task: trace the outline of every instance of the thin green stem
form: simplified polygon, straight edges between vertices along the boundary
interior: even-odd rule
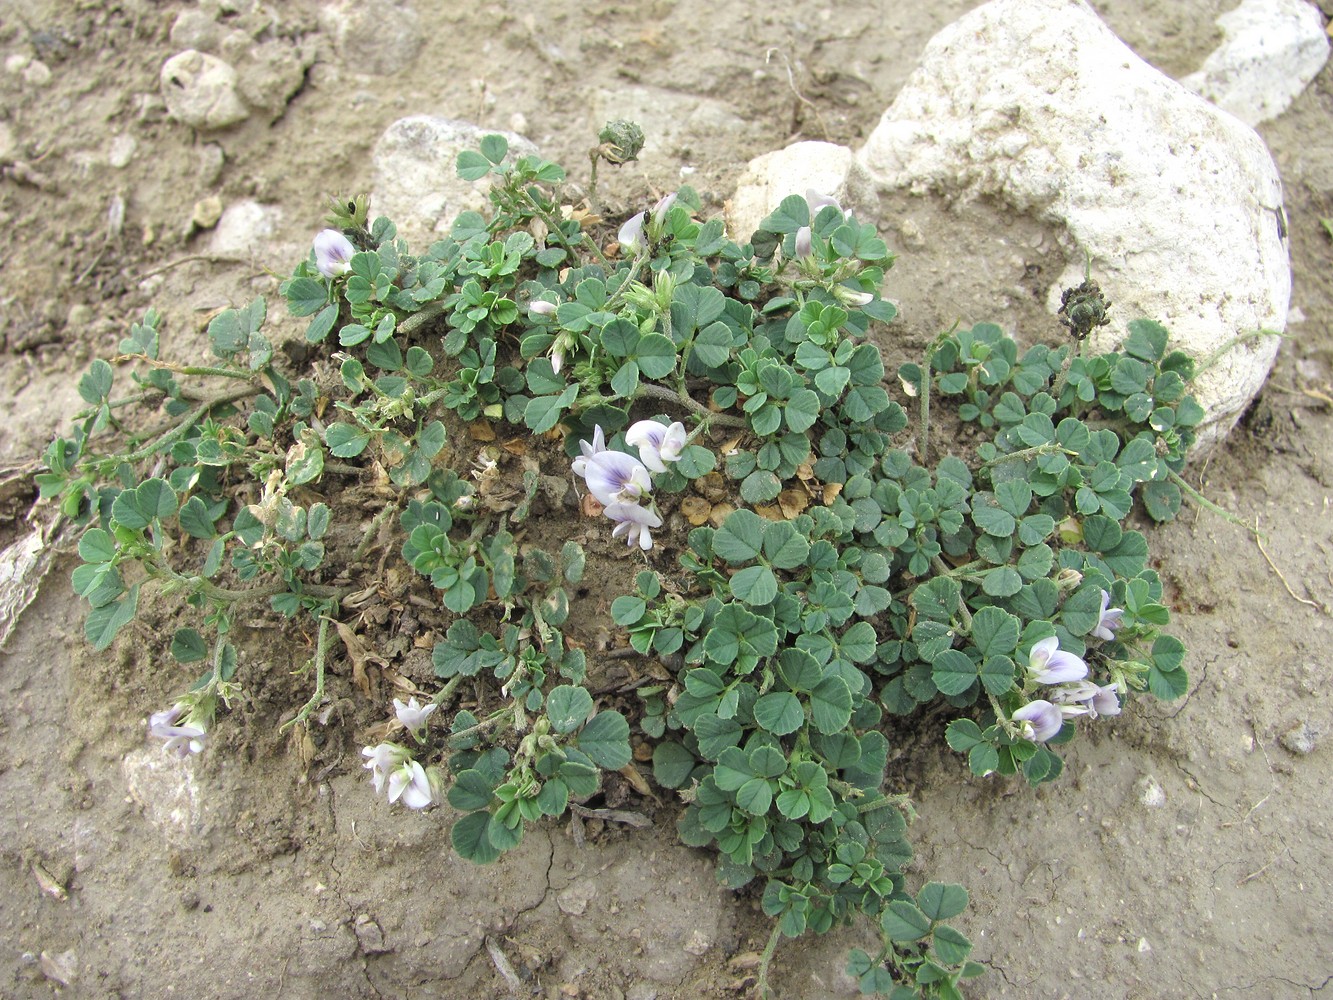
[[[353,554],[352,561],[354,563],[361,561],[368,551],[380,528],[388,517],[392,516],[399,509],[396,502],[384,508],[374,517],[364,533],[361,541]]]
[[[931,373],[931,362],[935,344],[932,344],[925,353],[923,360],[920,387],[921,402],[920,407],[920,431],[919,450],[922,466],[928,466],[929,442]]]
[[[1234,348],[1244,343],[1269,337],[1284,339],[1283,334],[1272,330],[1259,329],[1240,334],[1228,340],[1197,365],[1190,381],[1196,380],[1200,375],[1220,362],[1224,356]]]
[[[284,733],[294,726],[305,722],[321,703],[324,697],[325,669],[329,640],[329,626],[332,620],[325,614],[320,619],[314,662],[316,673],[316,686],[313,695],[294,717],[280,727],[279,732]]]
[[[456,675],[448,681],[432,699],[432,703],[438,706],[444,704],[453,694],[464,678],[465,674],[456,674]]]
[[[1016,460],[1024,460],[1046,454],[1052,454],[1063,453],[1074,457],[1077,453],[1056,444],[1048,443],[1023,449],[1005,454],[982,464],[981,468],[984,469],[1003,464]]]
[[[1231,523],[1243,528],[1258,538],[1260,534],[1256,528],[1250,525],[1229,511],[1210,500],[1178,474],[1174,471],[1168,471],[1169,479],[1201,506]]]
[[[261,586],[238,589],[223,588],[201,577],[179,574],[167,567],[158,567],[159,572],[153,575],[165,575],[210,600],[235,607],[254,603],[290,591],[290,585],[285,582],[277,582]],[[350,587],[341,588],[309,584],[301,588],[299,596],[321,600],[338,601],[352,592]],[[145,565],[149,572],[153,572],[152,568]]]
[[[258,372],[209,366],[196,366],[182,365],[150,358],[142,354],[122,354],[112,359],[114,363],[137,361],[154,368],[168,370],[174,373],[189,376],[223,377],[253,383],[256,379]]]
[[[775,922],[757,968],[754,995],[762,1000],[766,1000],[771,995],[768,984],[768,971],[778,944],[781,938],[781,922]]]
[[[1078,341],[1073,348],[1066,354],[1052,387],[1051,395],[1058,405],[1065,387],[1073,359],[1082,353],[1083,341]]]
[[[131,463],[142,460],[172,445],[185,436],[198,420],[204,416],[214,407],[228,404],[258,394],[261,390],[258,386],[248,385],[247,387],[233,390],[202,402],[182,418],[168,430],[158,436],[149,444],[129,454],[115,457],[118,462]]]

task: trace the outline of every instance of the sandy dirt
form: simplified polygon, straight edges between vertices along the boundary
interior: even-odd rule
[[[274,291],[323,219],[325,194],[367,189],[373,142],[399,116],[431,112],[522,132],[580,179],[594,128],[623,108],[667,140],[605,182],[613,202],[629,206],[687,180],[718,210],[747,159],[802,137],[859,144],[910,72],[928,37],[974,4],[719,3],[628,0],[591,17],[579,2],[465,4],[417,0],[419,48],[363,32],[340,45],[316,3],[0,0],[0,337],[0,465],[30,462],[77,405],[76,378],[151,303],[163,310],[172,352],[199,351],[212,312]],[[107,654],[90,654],[62,558],[0,656],[0,996],[509,998],[498,954],[529,996],[637,1000],[736,997],[768,930],[754,897],[717,888],[709,855],[677,844],[672,800],[607,789],[653,822],[643,830],[597,820],[544,826],[495,866],[481,870],[451,855],[448,809],[412,815],[374,797],[359,765],[360,730],[383,710],[358,700],[346,662],[334,665],[327,723],[291,741],[275,732],[309,689],[295,671],[309,648],[258,614],[241,635],[244,699],[185,771],[144,740],[144,719],[189,680],[164,654],[175,611],[155,604]],[[1293,319],[1269,385],[1224,446],[1193,471],[1193,481],[1265,538],[1193,507],[1152,541],[1190,662],[1192,688],[1182,702],[1134,708],[1075,742],[1062,780],[1039,790],[973,778],[943,744],[939,717],[894,735],[894,770],[919,809],[912,877],[961,880],[974,899],[965,926],[991,971],[968,995],[980,998],[1309,998],[1333,980],[1333,840],[1327,811],[1333,712],[1329,686],[1333,461],[1333,245],[1318,219],[1333,215],[1333,69],[1327,68],[1283,117],[1260,128],[1284,175],[1294,276]],[[942,323],[996,319],[1028,340],[1055,336],[1040,303],[1063,262],[1042,227],[980,203],[960,210],[908,196],[882,201],[876,222],[900,257],[889,287],[903,318],[878,334],[890,364],[913,357]],[[232,128],[201,135],[165,116],[157,78],[164,60],[185,47],[187,30],[252,66],[249,82],[273,103]],[[1142,57],[1173,76],[1194,70],[1216,43],[1218,0],[1107,0],[1094,6]],[[780,949],[774,975],[783,1000],[853,995],[842,956],[868,936],[855,928]],[[212,232],[191,227],[197,202],[216,196],[225,207],[250,198],[279,211],[271,238],[256,252],[215,251]],[[377,623],[406,669],[428,677],[411,608],[387,607]],[[580,625],[590,633],[630,569],[603,547]],[[30,495],[0,505],[0,545],[19,534]],[[298,65],[291,99],[260,70]],[[375,23],[394,24],[394,4],[374,0]]]

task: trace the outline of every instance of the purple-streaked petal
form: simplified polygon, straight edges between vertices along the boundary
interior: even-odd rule
[[[1114,683],[1099,688],[1096,694],[1087,703],[1094,717],[1106,716],[1111,717],[1119,715],[1123,711]]]
[[[655,421],[643,420],[637,422],[629,428],[625,435],[626,443],[636,448],[643,464],[652,472],[663,473],[667,471],[661,452],[667,433],[667,427]]]
[[[350,271],[350,262],[356,251],[352,244],[343,233],[333,229],[325,229],[316,235],[313,241],[317,269],[325,277],[331,279]]]
[[[1109,607],[1111,596],[1107,591],[1101,590],[1102,604],[1098,624],[1092,631],[1092,635],[1105,641],[1112,641],[1115,637],[1115,631],[1121,627],[1124,609]]]
[[[1012,718],[1018,721],[1029,723],[1032,730],[1032,738],[1042,743],[1058,734],[1063,724],[1064,717],[1059,707],[1045,700],[1035,700],[1014,712]]]
[[[667,429],[662,443],[659,449],[660,456],[664,462],[673,462],[678,461],[688,440],[688,435],[682,422],[673,422]]]
[[[1030,653],[1028,671],[1030,677],[1039,684],[1062,684],[1081,680],[1088,674],[1085,662],[1076,655],[1059,649],[1057,637],[1051,636],[1039,641],[1032,646]]]
[[[584,477],[590,492],[604,506],[624,502],[632,503],[651,493],[651,480],[647,468],[637,459],[622,452],[607,450],[595,455],[587,460],[584,470]]]

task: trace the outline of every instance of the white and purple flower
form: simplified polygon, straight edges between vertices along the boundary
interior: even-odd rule
[[[648,469],[637,459],[623,452],[606,449],[587,457],[583,465],[583,476],[590,492],[605,507],[614,504],[636,504],[651,493],[652,483]]]
[[[176,725],[191,710],[188,704],[182,702],[176,704],[171,708],[151,715],[148,722],[149,734],[154,737],[166,740],[163,750],[182,758],[202,752],[206,731],[192,715],[188,716],[185,725]]]
[[[1055,704],[1049,701],[1038,699],[1025,705],[1013,713],[1012,719],[1021,723],[1021,729],[1024,737],[1040,742],[1044,742],[1056,736],[1067,719],[1088,713],[1087,707]]]
[[[1116,631],[1121,627],[1124,609],[1109,607],[1111,596],[1107,591],[1101,590],[1101,610],[1098,625],[1091,631],[1092,635],[1105,641],[1114,641]]]
[[[1052,636],[1035,643],[1031,648],[1028,667],[1028,675],[1036,684],[1053,685],[1081,681],[1087,676],[1088,669],[1084,660],[1074,654],[1059,649],[1058,637]]]
[[[313,241],[317,269],[325,278],[332,279],[349,272],[351,268],[351,259],[356,252],[355,248],[343,233],[333,229],[325,229],[316,235]]]
[[[667,472],[667,463],[678,461],[687,442],[687,433],[682,422],[674,422],[668,426],[652,420],[642,420],[633,424],[625,434],[625,439],[628,444],[638,449],[640,460],[651,472],[662,473]]]
[[[1081,705],[1091,719],[1095,719],[1102,716],[1111,717],[1119,715],[1122,709],[1116,684],[1099,685],[1091,681],[1084,680],[1058,688],[1051,696],[1053,702],[1063,705]]]

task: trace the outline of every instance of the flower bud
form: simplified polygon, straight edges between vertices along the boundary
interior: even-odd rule
[[[534,314],[545,317],[550,317],[555,315],[558,307],[553,303],[543,300],[533,300],[529,305],[529,311]]]

